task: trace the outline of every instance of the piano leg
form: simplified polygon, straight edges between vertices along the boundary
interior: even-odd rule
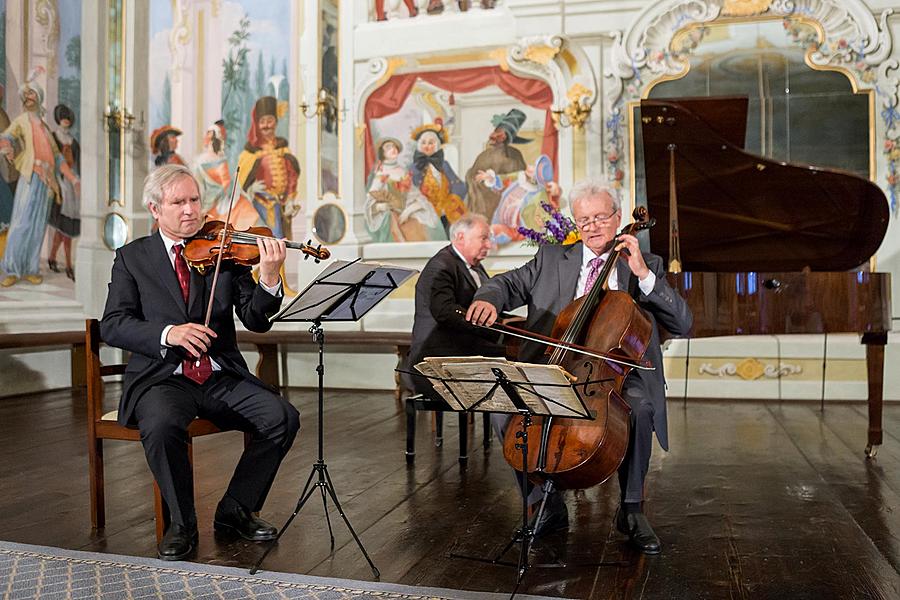
[[[875,332],[862,334],[862,343],[866,345],[866,352],[868,383],[868,412],[869,416],[868,441],[865,451],[867,458],[874,458],[877,453],[877,446],[881,444],[883,436],[882,427],[884,353],[887,337],[887,332]]]

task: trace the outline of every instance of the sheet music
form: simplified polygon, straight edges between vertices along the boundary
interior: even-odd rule
[[[558,365],[550,365],[510,362],[503,358],[477,356],[473,357],[428,357],[414,367],[425,376],[441,377],[444,381],[433,380],[436,391],[456,410],[466,410],[476,404],[479,411],[514,413],[517,409],[514,402],[497,382],[493,369],[500,369],[508,379],[514,383],[520,397],[534,414],[567,417],[585,417],[588,413],[572,384],[576,379]]]
[[[531,390],[552,400],[543,403],[552,405],[549,411],[557,416],[570,416],[575,417],[583,415],[583,403],[571,385],[577,379],[558,365],[542,365],[514,362],[512,364],[519,370],[523,379],[534,384],[554,384],[550,386],[532,385]],[[523,399],[528,400],[528,395],[523,394]]]

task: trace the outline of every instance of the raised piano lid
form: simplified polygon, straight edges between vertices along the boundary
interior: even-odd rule
[[[871,181],[842,170],[778,162],[743,151],[747,98],[715,98],[642,100],[641,113],[648,210],[659,223],[650,233],[651,250],[669,262],[669,151],[669,145],[674,143],[681,261],[683,271],[800,271],[807,267],[814,271],[840,271],[853,269],[865,263],[877,250],[885,234],[889,218],[888,202],[882,190]]]

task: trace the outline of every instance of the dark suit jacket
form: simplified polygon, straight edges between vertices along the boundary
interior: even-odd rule
[[[161,237],[158,233],[131,242],[117,251],[103,317],[100,323],[101,336],[107,344],[130,351],[132,355],[126,368],[123,392],[119,407],[118,420],[121,425],[131,425],[134,407],[144,390],[170,376],[187,354],[180,348],[163,348],[160,343],[162,331],[168,325],[176,325],[188,322],[203,323],[213,276],[211,268],[205,276],[192,269],[188,307],[184,302],[179,284]],[[269,388],[250,373],[238,348],[232,311],[236,312],[243,325],[251,331],[266,332],[272,327],[266,316],[278,311],[282,298],[273,296],[254,282],[250,268],[224,261],[219,275],[210,326],[217,334],[208,353],[225,370]]]
[[[416,285],[415,304],[415,315],[407,370],[413,371],[413,366],[427,356],[489,355],[501,357],[504,353],[504,347],[496,343],[498,337],[495,333],[473,326],[465,320],[465,313],[476,292],[476,285],[464,262],[449,245],[441,250],[425,264]],[[428,392],[432,386],[422,377],[413,377],[413,388],[420,393]],[[481,265],[475,268],[483,285],[490,277]]]
[[[488,301],[500,310],[511,310],[524,305],[528,306],[527,329],[548,336],[551,332],[557,316],[574,298],[582,262],[582,242],[568,246],[547,245],[540,248],[533,259],[521,267],[493,278],[478,290],[475,299]],[[662,258],[645,252],[643,258],[656,277],[655,287],[649,295],[644,295],[636,285],[637,279],[631,272],[625,259],[621,257],[617,265],[618,290],[629,291],[653,324],[652,338],[644,358],[657,368],[653,371],[632,370],[627,383],[641,386],[654,407],[654,428],[661,446],[668,449],[665,397],[665,384],[658,328],[659,323],[675,336],[688,335],[692,322],[692,315],[686,303],[667,283]],[[520,352],[520,359],[527,362],[542,362],[545,346],[530,342],[523,342]]]

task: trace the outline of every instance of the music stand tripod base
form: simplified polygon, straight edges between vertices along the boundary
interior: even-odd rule
[[[317,489],[321,496],[330,538],[330,550],[334,553],[334,536],[328,509],[328,498],[330,498],[370,567],[376,580],[380,579],[380,574],[342,508],[324,460],[324,331],[321,326],[323,321],[355,321],[361,318],[379,302],[416,272],[410,269],[367,264],[357,260],[353,262],[335,261],[297,297],[270,320],[311,322],[310,332],[318,347],[317,385],[318,401],[318,457],[312,467],[294,510],[276,536],[250,571],[254,575],[266,557]]]

